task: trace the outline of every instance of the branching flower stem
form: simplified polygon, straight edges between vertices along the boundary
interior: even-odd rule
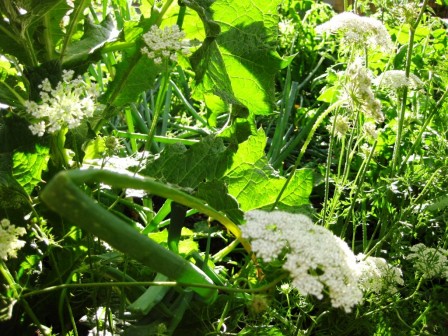
[[[392,158],[391,177],[393,177],[398,166],[400,166],[400,151],[402,135],[403,128],[407,103],[408,87],[406,86],[403,90],[401,105],[398,117],[398,126],[394,148],[393,156]],[[410,27],[409,40],[406,58],[406,63],[405,74],[408,79],[410,75],[410,70],[412,62],[412,56],[414,44],[416,30],[420,22],[428,4],[428,0],[425,0],[422,6],[418,16],[414,23]]]

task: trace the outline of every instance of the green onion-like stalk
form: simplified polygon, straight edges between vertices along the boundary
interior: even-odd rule
[[[125,188],[142,189],[159,196],[170,199],[185,206],[196,209],[220,222],[233,234],[238,238],[246,249],[250,249],[249,245],[241,236],[241,232],[237,225],[220,212],[207,205],[203,201],[181,191],[172,186],[163,184],[147,177],[121,174],[104,170],[88,169],[90,170],[79,170],[63,171],[57,174],[49,183],[41,194],[41,198],[48,207],[81,228],[90,232],[122,252],[170,279],[183,283],[202,284],[213,284],[212,280],[200,269],[178,255],[164,248],[146,236],[140,233],[97,203],[80,189],[77,185],[92,182],[101,182],[119,188]],[[217,289],[194,287],[192,289],[207,302],[212,303],[217,298]]]

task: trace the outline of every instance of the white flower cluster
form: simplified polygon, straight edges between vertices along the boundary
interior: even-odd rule
[[[180,52],[186,56],[190,51],[189,48],[190,45],[189,40],[185,40],[185,33],[178,28],[177,24],[170,27],[166,27],[162,30],[157,25],[153,25],[148,32],[143,35],[143,39],[147,47],[143,47],[141,50],[142,53],[147,55],[149,58],[153,59],[156,64],[161,64],[163,59],[169,59],[175,62],[177,61],[177,53]]]
[[[373,18],[360,16],[351,12],[344,12],[335,16],[327,22],[317,27],[316,32],[320,34],[325,33],[336,33],[340,32],[343,36],[341,42],[342,46],[355,47],[359,49],[363,49],[366,47],[374,49],[378,48],[386,52],[393,50],[393,44],[390,36],[384,25],[378,20]]]
[[[401,89],[407,87],[414,89],[418,88],[423,86],[423,82],[414,74],[410,74],[409,77],[406,77],[405,71],[399,70],[390,70],[384,72],[375,79],[374,84],[381,87],[384,87],[395,90]]]
[[[364,133],[369,137],[373,139],[377,139],[378,135],[378,132],[375,124],[370,122],[366,122],[365,124],[364,122],[363,129]]]
[[[360,270],[359,286],[366,292],[371,292],[379,294],[384,293],[392,295],[397,292],[396,284],[404,285],[404,282],[402,278],[402,272],[400,268],[388,264],[384,258],[370,257],[365,258],[364,254],[358,254],[357,257]]]
[[[362,298],[362,292],[357,285],[358,276],[356,258],[346,243],[326,229],[316,225],[307,217],[301,214],[292,214],[278,211],[268,212],[254,210],[246,214],[247,224],[241,228],[244,236],[251,240],[253,250],[257,256],[267,262],[271,261],[281,256],[284,251],[286,254],[283,268],[289,272],[292,278],[292,285],[298,289],[303,295],[311,294],[319,299],[323,299],[323,292],[327,290],[333,307],[343,307],[346,312],[350,312],[353,306],[361,302]]]
[[[441,248],[430,248],[421,243],[411,246],[412,253],[407,256],[407,259],[412,260],[414,264],[415,269],[422,274],[425,278],[443,277],[448,279],[448,251]]]
[[[372,90],[372,81],[366,68],[364,67],[362,59],[358,57],[351,63],[347,67],[345,73],[346,79],[345,90],[347,100],[353,104],[361,107],[365,115],[374,119],[378,122],[384,121],[384,116],[381,110],[382,106],[380,101],[376,99]]]
[[[311,294],[319,299],[323,299],[323,293],[328,293],[333,307],[341,307],[347,312],[351,311],[354,306],[362,301],[364,291],[386,290],[390,293],[394,291],[394,283],[403,284],[400,269],[388,265],[384,259],[369,257],[360,262],[362,255],[356,257],[346,243],[324,227],[316,225],[306,216],[301,214],[294,214],[278,211],[267,212],[258,210],[254,210],[246,213],[246,225],[241,227],[243,236],[251,241],[252,249],[257,256],[267,263],[279,258],[285,258],[283,268],[290,273],[292,280],[292,285],[300,291],[302,295]]]
[[[351,126],[349,119],[347,116],[339,115],[330,117],[330,123],[327,127],[327,130],[331,133],[334,126],[334,131],[337,138],[342,139],[346,135],[349,130]]]
[[[282,48],[284,48],[288,47],[292,43],[295,36],[295,26],[291,19],[284,19],[280,21],[279,21],[278,25],[279,35],[279,43]]]
[[[69,71],[63,70],[62,81],[57,84],[56,88],[53,89],[49,80],[45,78],[39,86],[41,90],[40,95],[43,102],[39,104],[33,101],[27,101],[25,105],[28,113],[38,120],[28,127],[34,135],[43,136],[45,132],[50,133],[54,133],[65,127],[70,129],[78,127],[81,123],[83,119],[93,116],[95,109],[95,101],[98,94],[95,86],[88,87],[79,75],[73,80],[74,71],[70,70]]]
[[[16,227],[10,223],[9,219],[2,219],[0,222],[0,258],[1,258],[7,261],[8,257],[13,258],[17,258],[17,251],[25,245],[25,241],[19,240],[18,237],[26,234],[26,230],[21,227]]]

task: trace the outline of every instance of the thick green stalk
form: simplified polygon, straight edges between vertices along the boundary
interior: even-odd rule
[[[202,201],[171,186],[165,185],[152,179],[139,176],[124,175],[108,171],[91,169],[93,170],[79,170],[63,171],[57,174],[49,183],[42,193],[41,198],[48,207],[65,218],[69,219],[81,228],[90,232],[124,253],[156,271],[165,275],[169,278],[181,282],[204,284],[212,284],[211,280],[201,270],[178,255],[164,248],[136,230],[95,202],[77,187],[76,184],[102,182],[120,188],[142,189],[162,197],[167,198],[191,208],[194,208],[222,223],[232,233],[238,238],[245,248],[249,251],[251,246],[242,238],[240,228],[224,215],[212,208]],[[212,302],[216,298],[217,292],[213,290],[201,288],[193,289],[208,302]]]
[[[187,282],[213,284],[212,282],[201,270],[178,255],[164,248],[146,236],[141,234],[95,202],[77,187],[75,183],[85,180],[86,182],[97,181],[109,182],[117,187],[127,185],[129,181],[133,181],[129,187],[136,187],[138,183],[146,189],[145,179],[128,176],[102,171],[83,171],[75,170],[68,172],[61,172],[52,179],[41,195],[41,199],[54,211],[58,213],[63,217],[69,219],[78,226],[105,241],[118,250],[171,279],[182,282]],[[195,288],[194,290],[208,302],[213,302],[217,295],[217,290]],[[157,194],[158,184],[154,181],[150,181],[152,193]]]

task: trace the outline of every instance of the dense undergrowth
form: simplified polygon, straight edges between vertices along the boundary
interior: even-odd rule
[[[5,0],[0,3],[0,254],[0,318],[3,335],[448,335],[448,103],[447,22],[436,16],[427,1],[356,1],[339,15],[325,2],[301,0],[186,0],[178,1],[77,0]]]

